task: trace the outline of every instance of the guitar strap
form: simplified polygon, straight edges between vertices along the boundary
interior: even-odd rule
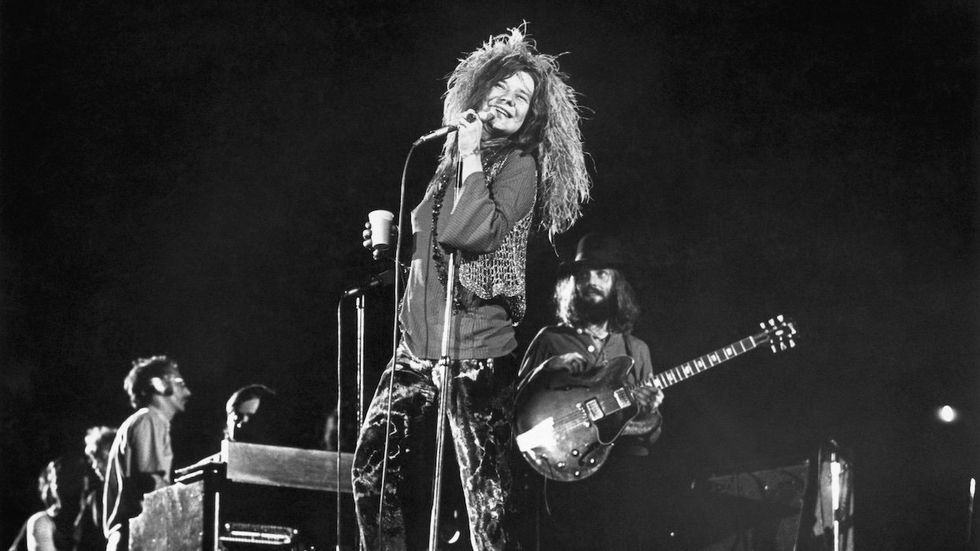
[[[626,355],[632,358],[632,352],[630,342],[631,333],[627,332],[623,333],[624,344]]]

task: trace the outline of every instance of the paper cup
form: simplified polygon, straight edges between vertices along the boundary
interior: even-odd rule
[[[382,250],[391,247],[392,241],[391,229],[394,218],[394,214],[386,210],[376,210],[368,213],[368,219],[371,225],[371,238],[374,249]]]

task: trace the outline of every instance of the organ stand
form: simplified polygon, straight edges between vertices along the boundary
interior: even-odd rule
[[[243,549],[277,549],[302,551],[336,546],[336,492],[351,493],[351,476],[352,453],[341,453],[340,489],[338,487],[337,452],[332,452],[236,442],[225,440],[219,453],[178,471],[176,484],[145,494],[142,513],[130,521],[130,551],[210,551]],[[344,540],[353,540],[356,523],[351,509],[341,513],[343,527],[348,527],[351,535]]]

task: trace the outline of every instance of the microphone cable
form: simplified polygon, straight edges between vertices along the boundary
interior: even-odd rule
[[[383,551],[383,536],[382,523],[385,499],[384,499],[387,482],[387,474],[392,426],[392,398],[394,387],[394,382],[397,366],[397,352],[399,333],[399,322],[398,318],[401,283],[400,261],[402,248],[402,225],[404,216],[407,172],[413,154],[418,144],[412,143],[404,163],[400,183],[398,209],[396,220],[397,233],[393,266],[396,275],[393,286],[393,316],[391,333],[392,337],[391,343],[392,347],[391,366],[388,383],[387,402],[385,408],[385,433],[382,466],[382,471],[377,523],[377,538],[379,551]]]
[[[342,381],[342,307],[345,297],[341,296],[337,304],[336,316],[337,330],[337,374],[337,384],[336,417],[336,494],[335,503],[336,511],[335,515],[336,529],[336,547],[339,551],[342,539],[341,516],[342,499],[341,480],[342,470],[341,427],[343,417],[341,403],[343,390]],[[325,443],[329,448],[330,435],[325,426]]]

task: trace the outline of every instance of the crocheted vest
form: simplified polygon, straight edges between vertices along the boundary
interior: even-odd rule
[[[511,228],[499,248],[492,252],[478,255],[462,253],[457,271],[460,284],[483,300],[490,300],[498,296],[503,298],[506,302],[515,325],[519,324],[526,312],[526,261],[528,240],[534,216],[534,205],[530,212]],[[492,194],[494,180],[511,154],[507,154],[483,167],[488,186]]]

